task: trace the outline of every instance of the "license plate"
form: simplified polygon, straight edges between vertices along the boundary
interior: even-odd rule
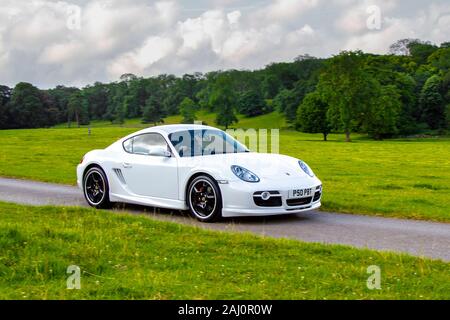
[[[312,188],[309,188],[305,189],[295,189],[291,191],[290,197],[293,198],[300,198],[312,196]]]

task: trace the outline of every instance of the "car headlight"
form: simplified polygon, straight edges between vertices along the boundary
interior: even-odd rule
[[[247,169],[240,166],[234,165],[231,167],[232,172],[239,178],[244,181],[252,183],[256,183],[260,181],[259,177],[258,176]]]
[[[314,177],[314,173],[310,167],[304,162],[300,160],[299,159],[299,163],[300,167],[305,173],[311,177]]]

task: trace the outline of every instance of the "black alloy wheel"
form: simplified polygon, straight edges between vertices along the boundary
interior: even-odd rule
[[[87,171],[84,177],[83,184],[84,188],[84,194],[87,201],[90,206],[100,209],[110,208],[111,204],[109,198],[109,187],[107,179],[105,174],[101,168],[97,167],[93,167]]]
[[[208,176],[204,175],[195,178],[190,184],[188,190],[188,204],[191,213],[194,217],[203,222],[212,222],[216,221],[222,217],[222,199],[219,187],[215,181]]]

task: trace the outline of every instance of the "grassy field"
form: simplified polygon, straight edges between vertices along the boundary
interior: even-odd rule
[[[242,115],[237,115],[238,122],[230,127],[243,128],[275,128],[279,129],[288,127],[284,115],[278,112],[273,112],[271,113],[255,117],[248,118]],[[215,123],[216,114],[204,111],[199,111],[196,115],[198,119],[210,126],[221,127]],[[150,126],[147,124],[143,124],[140,119],[128,119],[121,127],[134,128],[144,128]],[[88,126],[82,126],[83,128],[92,127],[90,128],[109,127],[116,127],[119,125],[113,124],[109,121],[94,121]],[[167,117],[164,120],[164,124],[178,124],[182,122],[182,116],[178,115]],[[56,126],[53,128],[60,129],[68,128],[67,122]],[[73,123],[70,125],[73,127]]]
[[[348,247],[301,243],[296,241],[278,240],[249,235],[214,232],[172,223],[155,221],[146,217],[76,208],[31,207],[0,203],[0,299],[450,299],[450,264],[395,254],[353,249]],[[81,290],[66,290],[67,268],[70,264],[81,267]],[[367,290],[367,268],[372,265],[381,267],[381,290]]]
[[[328,142],[323,142],[320,134],[305,134],[282,129],[280,139],[280,152],[306,160],[324,183],[325,190],[323,204],[323,209],[344,212],[430,220],[450,222],[450,138],[413,139],[378,141],[372,141],[363,136],[353,135],[353,143],[345,143],[342,135],[330,135]],[[28,130],[14,130],[0,131],[0,176],[14,177],[69,184],[75,184],[75,168],[83,155],[92,149],[103,148],[120,138],[136,130],[141,124],[136,120],[131,120],[123,128],[104,123],[94,123],[89,137],[87,128],[63,128]],[[284,121],[280,114],[274,113],[255,118],[242,120],[238,125],[246,128],[283,127]],[[166,123],[176,123],[180,121],[179,117],[166,118]],[[213,115],[205,113],[203,119],[211,124]]]

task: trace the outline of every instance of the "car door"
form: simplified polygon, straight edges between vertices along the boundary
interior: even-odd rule
[[[157,133],[149,133],[136,136],[123,143],[124,147],[127,152],[122,164],[124,177],[131,192],[139,196],[160,198],[178,200],[178,183],[177,160],[173,155],[170,157],[150,155],[152,148],[166,148],[170,150],[164,137]]]

